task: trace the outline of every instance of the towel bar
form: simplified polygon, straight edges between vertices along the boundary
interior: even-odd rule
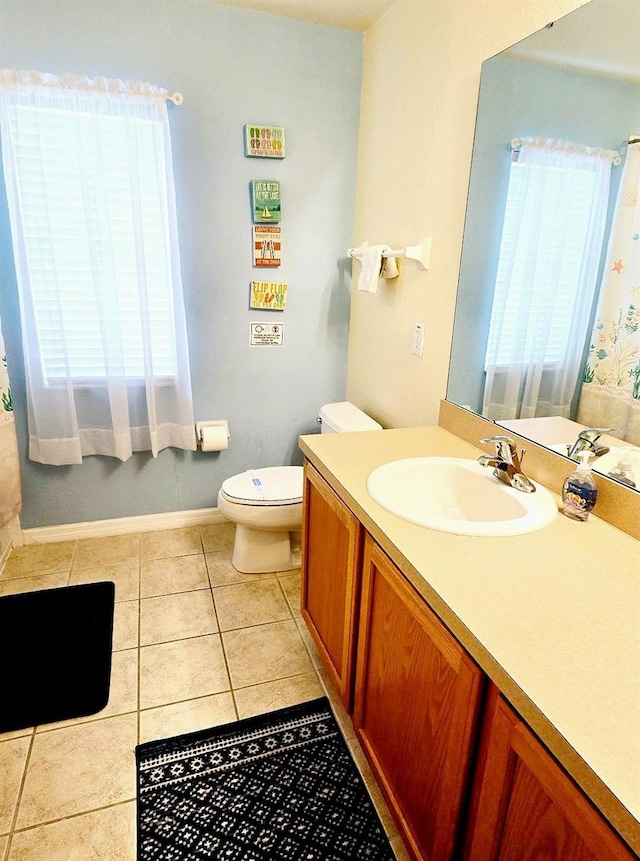
[[[403,257],[415,261],[419,269],[424,271],[428,270],[430,260],[431,242],[431,237],[427,237],[424,241],[418,244],[395,250],[391,249],[382,253],[383,258],[396,257],[394,258]],[[357,259],[361,257],[364,250],[370,244],[366,241],[361,247],[348,249],[348,253],[352,258]]]

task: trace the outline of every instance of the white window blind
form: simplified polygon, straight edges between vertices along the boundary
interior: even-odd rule
[[[162,122],[141,117],[135,120],[136,182],[132,189],[128,153],[131,147],[131,120],[105,113],[100,115],[30,106],[17,106],[18,116],[13,143],[17,184],[20,188],[24,238],[31,275],[32,292],[44,380],[49,384],[70,375],[80,383],[105,379],[107,374],[129,378],[143,378],[148,371],[155,377],[175,377],[176,359],[171,291],[171,274],[166,217],[166,186],[157,184],[158,160],[161,174],[165,172]],[[145,268],[141,273],[140,250]],[[143,349],[146,336],[149,350]]]

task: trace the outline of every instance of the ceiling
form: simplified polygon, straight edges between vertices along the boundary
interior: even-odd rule
[[[395,0],[216,0],[216,2],[274,15],[278,15],[346,29],[362,31],[367,29],[390,7],[394,4]]]
[[[640,80],[640,0],[594,0],[554,22],[552,27],[543,29],[509,49],[510,54],[568,67],[606,74],[636,82]]]

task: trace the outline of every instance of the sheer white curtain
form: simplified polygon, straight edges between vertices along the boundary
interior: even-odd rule
[[[79,463],[85,455],[101,454],[125,460],[135,451],[148,450],[154,454],[169,446],[192,450],[196,448],[185,318],[180,267],[166,92],[154,85],[0,69],[0,134],[22,323],[23,350],[26,368],[30,459],[51,465]]]
[[[596,284],[607,211],[611,163],[619,157],[617,152],[540,138],[527,138],[520,141],[519,153],[511,168],[485,364],[486,376],[482,414],[493,419],[531,418],[542,414],[569,417],[580,371]]]

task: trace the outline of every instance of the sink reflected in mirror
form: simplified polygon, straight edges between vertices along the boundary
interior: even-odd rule
[[[613,447],[598,457],[590,460],[589,465],[594,473],[598,473],[605,476],[610,476],[611,471],[615,470],[619,463],[624,462],[627,466],[635,483],[637,477],[640,476],[640,449],[633,446],[621,446],[619,447]],[[567,456],[567,444],[553,444],[549,446],[553,451]]]
[[[536,492],[527,494],[498,481],[493,475],[492,470],[482,466],[474,460],[442,457],[406,458],[385,464],[372,472],[367,480],[367,489],[372,498],[385,510],[409,522],[432,529],[460,535],[501,537],[519,535],[539,530],[551,523],[558,511],[553,495],[536,483]]]
[[[521,436],[537,442],[566,457],[571,446],[585,426],[559,416],[495,422],[500,426]],[[603,433],[597,440],[604,448],[604,453],[592,459],[589,464],[594,472],[606,476],[615,468],[620,460],[624,458],[628,461],[636,484],[640,481],[640,448],[624,441],[610,434]]]

